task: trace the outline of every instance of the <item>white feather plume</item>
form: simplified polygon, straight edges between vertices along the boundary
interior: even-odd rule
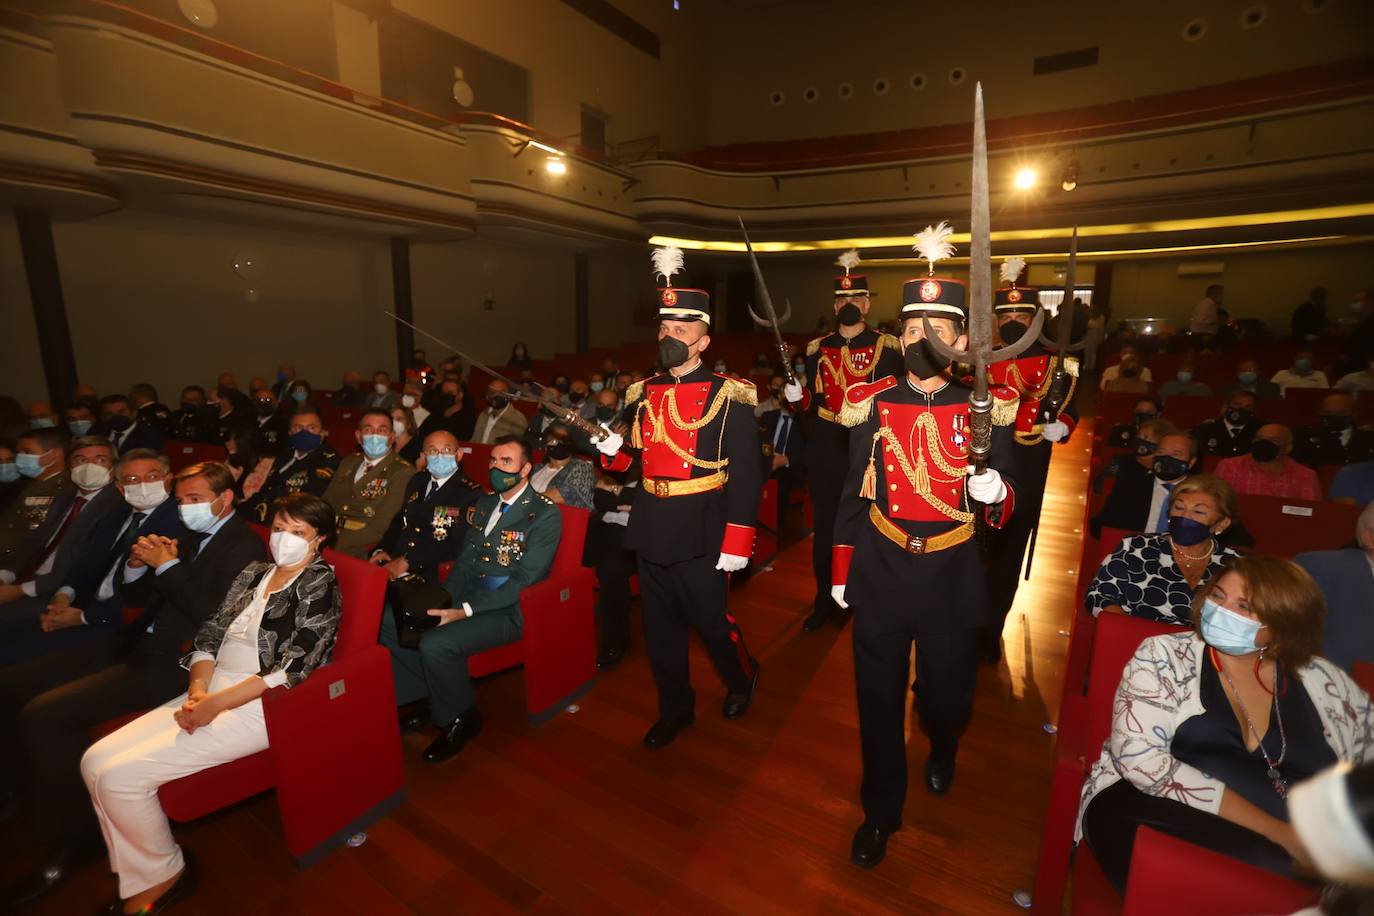
[[[1018,256],[1013,256],[1005,259],[1002,264],[1000,270],[1001,279],[1008,284],[1014,286],[1017,280],[1020,276],[1026,265],[1026,258]]]
[[[667,246],[654,249],[651,255],[655,276],[663,278],[667,284],[671,287],[671,277],[683,271],[684,264],[684,255],[682,250],[676,247]]]
[[[850,249],[839,256],[836,263],[845,269],[847,276],[853,268],[857,267],[861,259],[857,249]]]
[[[928,261],[930,272],[933,273],[935,262],[952,256],[955,251],[954,245],[949,240],[954,231],[947,221],[942,220],[938,225],[930,226],[915,235],[913,249],[924,259]]]

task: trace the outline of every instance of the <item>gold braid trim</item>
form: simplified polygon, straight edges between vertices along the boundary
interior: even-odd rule
[[[821,343],[824,337],[818,337],[808,342],[805,350],[806,356],[814,356],[819,351]]]
[[[675,397],[676,389],[670,389],[664,396],[663,400],[666,405],[666,416],[655,411],[647,399],[640,403],[632,431],[632,446],[643,449],[642,414],[646,414],[653,427],[652,442],[666,445],[677,457],[692,466],[716,471],[729,465],[728,458],[712,461],[699,458],[685,451],[664,432],[664,420],[672,422],[675,428],[690,431],[700,430],[711,422],[731,398],[725,384],[718,391],[710,406],[701,419],[692,422],[684,421],[678,410]],[[721,455],[726,422],[723,418],[721,425],[717,454]]]
[[[1064,362],[1065,371],[1074,378],[1078,378],[1079,372],[1079,362],[1077,358],[1073,357],[1065,357]]]
[[[730,399],[751,407],[757,406],[757,389],[753,384],[726,377],[721,390],[727,392]]]
[[[867,420],[871,414],[873,402],[876,396],[876,392],[867,396],[857,403],[851,401],[847,391],[843,403],[836,416],[837,422],[846,427],[853,427],[859,425]]]
[[[917,463],[914,468],[901,446],[896,434],[890,427],[884,426],[873,434],[875,452],[879,439],[885,440],[894,456],[900,469],[916,493],[930,506],[942,515],[959,522],[969,522],[974,518],[972,513],[953,508],[931,494],[929,470],[926,464],[926,456],[928,452],[938,469],[955,480],[967,476],[967,467],[962,469],[954,467],[944,458],[938,423],[931,413],[922,413],[918,419],[914,432],[925,441],[918,444]],[[873,464],[874,455],[870,452],[870,470]]]
[[[994,396],[991,413],[992,423],[996,426],[1010,426],[1015,423],[1019,409],[1020,401],[1016,398],[1004,399]]]
[[[639,400],[643,397],[645,381],[633,382],[629,387],[627,387],[625,394],[625,402],[627,406],[632,403]]]

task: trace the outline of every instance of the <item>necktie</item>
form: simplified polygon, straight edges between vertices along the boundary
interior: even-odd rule
[[[500,514],[504,515],[508,510],[510,508],[510,504],[503,501],[500,504],[499,510]]]
[[[775,437],[774,448],[775,453],[785,453],[791,425],[792,419],[789,415],[784,415],[779,416],[778,427]]]
[[[1168,529],[1168,521],[1170,513],[1172,498],[1172,492],[1175,485],[1171,483],[1164,483],[1165,496],[1160,508],[1159,516],[1156,521],[1155,532],[1166,532]]]
[[[142,523],[146,519],[147,513],[141,512],[134,512],[128,525],[112,551],[110,565],[123,561],[132,546],[138,538]]]
[[[20,581],[26,580],[37,570],[42,568],[52,554],[57,550],[70,526],[77,518],[88,501],[87,497],[77,495],[74,499],[71,507],[67,515],[45,548],[32,565],[19,577]]]

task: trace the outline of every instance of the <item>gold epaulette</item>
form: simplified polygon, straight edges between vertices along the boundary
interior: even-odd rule
[[[845,427],[855,427],[866,421],[871,414],[873,401],[876,395],[894,386],[897,380],[892,375],[874,382],[862,382],[853,384],[846,389],[843,403],[836,417],[837,421]]]
[[[1074,357],[1066,357],[1064,359],[1064,365],[1066,373],[1072,377],[1077,378],[1079,375],[1079,360]]]
[[[1014,425],[1019,409],[1020,400],[1016,396],[1008,399],[999,398],[994,395],[992,400],[991,419],[994,426],[1009,426]]]
[[[729,376],[717,374],[717,377],[723,380],[723,387],[729,399],[752,407],[757,406],[757,390],[752,382],[746,382]]]
[[[627,387],[625,394],[625,404],[628,405],[637,401],[643,397],[645,381],[639,381],[631,384]]]
[[[805,351],[807,356],[813,356],[819,351],[821,343],[825,337],[818,337],[808,342]]]
[[[901,346],[899,339],[893,335],[883,332],[879,332],[879,342],[882,346],[896,350],[900,350]]]

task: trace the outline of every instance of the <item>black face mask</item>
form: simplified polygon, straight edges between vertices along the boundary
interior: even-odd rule
[[[658,358],[660,365],[669,370],[679,367],[689,359],[690,353],[688,346],[678,339],[673,337],[665,337],[658,341]],[[617,386],[617,391],[624,390]]]
[[[859,324],[863,319],[862,313],[858,306],[851,302],[847,302],[839,310],[837,314],[838,323],[842,326]]]
[[[1137,456],[1152,455],[1157,449],[1157,443],[1138,437],[1132,440],[1132,448]]]
[[[1234,426],[1242,426],[1246,425],[1254,419],[1254,413],[1252,410],[1245,408],[1228,408],[1224,414],[1224,418],[1227,423]]]
[[[181,401],[180,406],[181,410],[188,413],[193,413],[203,409],[203,405],[194,403],[195,402]]]
[[[489,398],[489,406],[493,412],[499,412],[505,409],[510,404],[510,398],[503,396],[495,395]]]
[[[550,440],[546,445],[545,449],[546,455],[550,460],[560,461],[566,459],[571,456],[572,450],[570,445],[566,442],[562,440]]]
[[[596,408],[595,415],[598,422],[609,423],[614,419],[618,411],[615,407],[600,406]]]
[[[1027,326],[1018,321],[1010,321],[1000,327],[998,333],[1005,344],[1013,344],[1020,340],[1025,334],[1028,329]]]
[[[1186,475],[1190,466],[1188,462],[1169,455],[1157,455],[1154,460],[1152,466],[1152,472],[1156,478],[1165,481],[1175,480]]]
[[[1154,419],[1157,415],[1153,413],[1133,412],[1133,421],[1135,426],[1138,427],[1146,421]]]
[[[259,417],[268,417],[275,413],[276,407],[274,404],[268,401],[259,401],[256,406],[257,413]]]
[[[1319,415],[1319,421],[1324,428],[1329,431],[1338,432],[1343,431],[1351,425],[1351,418],[1347,415]]]
[[[570,389],[570,383],[566,381],[559,381],[555,383],[553,387],[561,393],[567,394]]]
[[[452,407],[457,403],[457,396],[450,394],[442,394],[439,399],[439,403],[444,410]]]
[[[571,391],[568,395],[570,403],[575,405],[579,405],[585,401],[586,396],[586,392],[578,390],[579,391]]]
[[[1280,456],[1281,448],[1277,443],[1263,439],[1255,439],[1251,447],[1251,454],[1255,461],[1263,463],[1274,461]]]
[[[938,355],[926,339],[918,342],[908,344],[904,353],[904,366],[907,371],[924,380],[934,377],[947,369],[950,365],[950,361]]]
[[[105,419],[105,425],[110,429],[116,432],[122,432],[130,428],[133,422],[130,417],[120,414],[112,414]]]
[[[1139,368],[1133,367],[1123,367],[1120,371],[1120,376],[1129,379],[1137,377],[1140,373]]]

